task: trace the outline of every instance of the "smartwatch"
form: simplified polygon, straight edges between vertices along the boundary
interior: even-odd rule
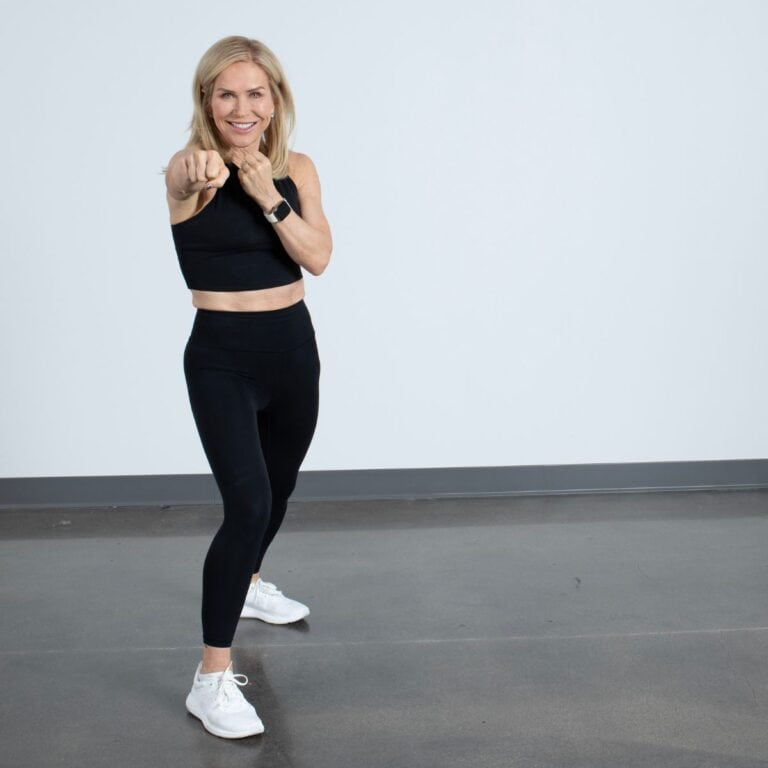
[[[269,211],[264,214],[267,220],[272,223],[276,223],[285,219],[292,210],[290,204],[284,199]]]

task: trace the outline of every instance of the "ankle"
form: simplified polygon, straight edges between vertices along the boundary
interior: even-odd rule
[[[229,667],[229,663],[224,666],[221,666],[221,664],[212,664],[208,666],[203,663],[201,665],[200,674],[221,673],[225,671]]]
[[[212,646],[204,643],[202,653],[201,674],[208,674],[214,672],[224,672],[232,661],[231,656],[231,649],[227,647]]]

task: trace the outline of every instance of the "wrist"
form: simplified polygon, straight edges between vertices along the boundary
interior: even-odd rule
[[[264,214],[266,214],[271,211],[282,202],[283,198],[281,195],[277,194],[269,198],[269,199],[260,205]]]
[[[272,209],[264,212],[265,217],[270,223],[275,224],[281,222],[291,213],[292,209],[288,201],[283,198],[281,198],[280,202]]]

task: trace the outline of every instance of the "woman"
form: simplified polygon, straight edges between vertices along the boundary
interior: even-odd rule
[[[210,546],[203,567],[202,602],[203,653],[185,704],[210,733],[230,739],[263,733],[263,723],[239,690],[248,679],[233,672],[230,649],[238,619],[243,616],[280,624],[302,620],[310,610],[260,579],[261,562],[280,525],[316,426],[320,367],[313,325],[305,303],[301,266],[315,276],[323,273],[333,248],[330,229],[322,209],[318,176],[309,156],[288,150],[287,142],[294,123],[293,97],[278,60],[265,44],[233,35],[216,42],[201,58],[193,83],[194,110],[188,145],[171,158],[165,173],[172,234],[183,275],[197,309],[184,356],[184,369],[191,408],[202,445],[223,499],[224,519]]]

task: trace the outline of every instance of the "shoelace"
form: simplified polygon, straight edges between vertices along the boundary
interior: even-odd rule
[[[244,701],[243,697],[238,688],[247,685],[248,679],[246,675],[240,673],[236,674],[232,673],[228,670],[222,675],[215,698],[215,704],[220,706],[225,709],[230,709],[232,705]],[[238,679],[242,677],[242,681]]]
[[[267,594],[279,596],[283,596],[283,593],[279,590],[278,590],[274,584],[260,580],[259,582],[260,586],[259,589]]]

